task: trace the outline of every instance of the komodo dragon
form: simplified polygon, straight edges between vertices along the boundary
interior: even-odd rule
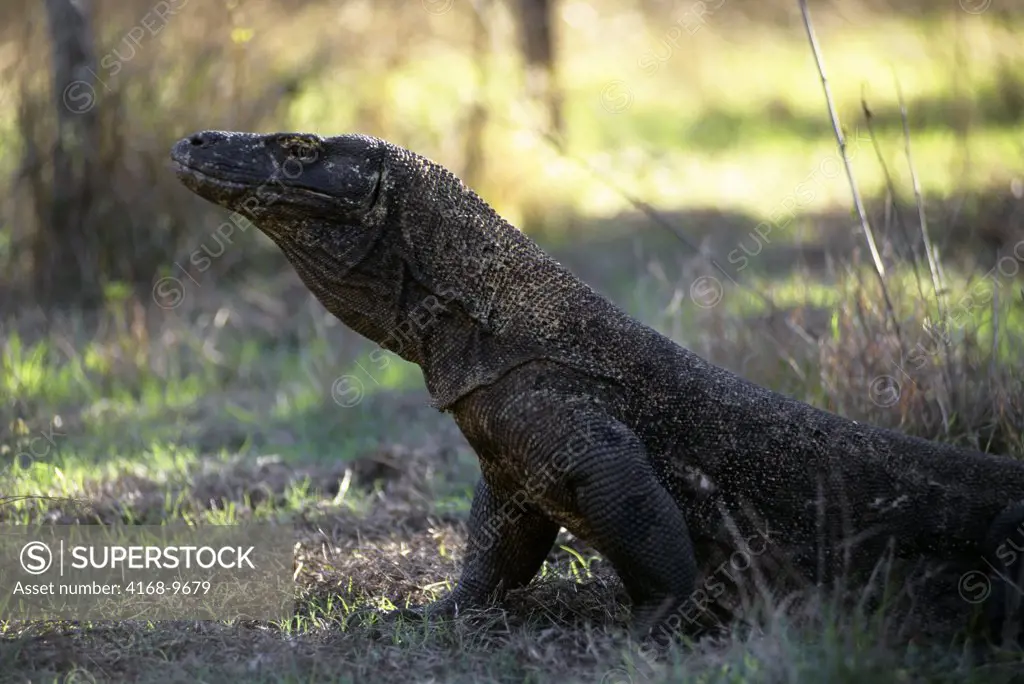
[[[532,580],[551,549],[561,525],[609,558],[631,599],[635,626],[646,635],[672,633],[698,587],[699,575],[716,550],[738,548],[736,540],[762,534],[806,577],[829,582],[842,571],[870,570],[888,550],[893,556],[979,568],[996,584],[988,610],[991,625],[1017,624],[1019,612],[1002,600],[1018,595],[998,583],[1021,565],[1004,543],[1024,517],[1024,462],[924,440],[846,419],[752,384],[706,361],[623,312],[570,273],[442,166],[380,139],[359,135],[267,134],[203,131],[175,143],[171,156],[181,182],[198,195],[243,215],[276,243],[317,299],[348,327],[420,367],[435,408],[451,414],[479,458],[482,475],[472,501],[466,559],[456,589],[425,612],[444,614],[493,601]]]

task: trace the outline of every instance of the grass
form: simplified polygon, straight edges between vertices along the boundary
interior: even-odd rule
[[[474,186],[507,217],[542,240],[561,260],[638,317],[700,354],[766,386],[859,420],[999,453],[1024,456],[1020,339],[1024,332],[1022,277],[992,271],[997,256],[1011,256],[1020,222],[998,204],[1023,174],[1019,14],[945,12],[914,21],[894,12],[812,10],[862,192],[879,198],[884,178],[860,113],[863,93],[905,217],[913,216],[892,69],[908,100],[915,159],[950,282],[945,302],[957,315],[945,346],[935,343],[938,316],[929,280],[909,267],[901,232],[881,198],[869,206],[892,269],[888,277],[903,334],[893,333],[848,211],[849,197],[803,30],[797,22],[752,20],[740,3],[726,2],[695,31],[678,34],[680,12],[640,11],[624,2],[565,2],[560,9],[569,155],[561,157],[537,134],[537,114],[521,96],[508,16],[493,21],[487,85],[479,88],[464,5],[443,15],[375,8],[375,2],[306,3],[285,13],[241,3],[188,7],[145,45],[112,85],[125,87],[132,170],[161,164],[172,138],[210,127],[370,132],[388,138],[462,171],[465,114],[481,94],[491,111],[483,147],[486,169]],[[154,278],[178,276],[186,287],[181,305],[166,309],[117,285],[108,288],[104,311],[60,313],[19,306],[0,320],[0,493],[0,523],[41,521],[213,525],[268,521],[293,527],[297,542],[297,614],[283,622],[0,622],[0,680],[21,682],[332,681],[631,682],[1010,681],[1022,671],[1018,653],[981,661],[970,648],[908,634],[887,615],[758,597],[747,626],[649,660],[627,639],[625,596],[607,561],[564,532],[538,580],[503,606],[442,623],[383,622],[361,608],[420,603],[443,594],[457,578],[478,464],[452,420],[430,409],[418,369],[392,358],[386,369],[373,362],[372,347],[329,318],[263,238],[242,234],[192,283],[176,270],[225,217],[177,189],[145,196],[145,229],[174,220],[188,225],[186,244],[166,248]],[[727,278],[640,216],[608,180],[650,203],[728,270]],[[22,153],[13,98],[0,97],[0,173],[14,172]],[[148,8],[106,6],[103,46],[115,45]],[[0,235],[0,260],[13,265],[14,244],[27,230],[17,212]],[[707,308],[696,302],[694,282],[717,277],[721,300]],[[0,69],[42,45],[12,42],[0,46]],[[294,87],[264,111],[254,104],[289,78]],[[895,401],[879,401],[878,379],[896,379]],[[1004,239],[995,247],[982,239],[989,228]],[[109,184],[130,195],[124,174]],[[771,239],[753,237],[769,221]]]

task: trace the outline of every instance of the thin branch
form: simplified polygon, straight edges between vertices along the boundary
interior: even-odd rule
[[[863,232],[871,254],[876,274],[884,296],[887,309],[896,330],[897,337],[900,338],[900,329],[885,281],[885,270],[872,233],[855,179],[846,149],[846,143],[833,102],[816,37],[812,25],[806,0],[799,0],[803,21],[821,81],[833,128],[844,164]]]
[[[942,298],[946,294],[945,277],[928,229],[924,204],[916,169],[912,158],[909,125],[906,106],[899,80],[893,69],[893,77],[897,93],[902,125],[906,156],[911,177],[919,218],[921,234],[930,272],[937,308],[939,321],[945,326],[947,316]],[[953,378],[951,366],[947,354],[942,365],[943,380],[948,388],[953,386]],[[948,413],[937,395],[937,401],[942,411],[945,430],[949,433]]]
[[[989,374],[990,378],[995,379],[998,377],[996,372],[997,362],[999,351],[999,308],[998,304],[999,300],[999,289],[997,285],[993,285],[992,320],[993,334]]]
[[[921,258],[916,244],[911,240],[910,233],[900,209],[899,194],[891,176],[874,129],[873,123],[874,117],[868,105],[862,85],[861,106],[865,122],[876,158],[883,173],[887,190],[891,199],[892,210],[896,223],[899,227],[902,238],[912,255],[913,273],[919,294],[924,302],[925,294],[921,281],[920,268]]]
[[[924,205],[919,182],[914,163],[912,159],[910,134],[906,107],[900,83],[894,71],[893,76],[896,87],[903,129],[905,149],[918,211],[922,237],[938,306],[940,319],[944,319],[942,296],[945,292],[944,277],[928,231]]]

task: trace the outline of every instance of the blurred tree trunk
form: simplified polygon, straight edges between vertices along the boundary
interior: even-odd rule
[[[563,96],[559,84],[555,58],[556,50],[556,38],[554,32],[556,0],[518,0],[518,15],[522,48],[527,70],[527,88],[530,95],[543,101],[548,111],[549,131],[561,140],[564,133],[564,126],[562,114],[562,104]]]
[[[89,232],[95,229],[91,224],[96,147],[98,142],[94,83],[96,61],[89,25],[89,0],[46,0],[45,4],[52,41],[53,96],[56,109],[57,134],[53,145],[51,193],[48,207],[38,205],[39,227],[33,246],[33,268],[36,293],[40,300],[55,304],[88,303],[97,300],[101,289],[97,259],[93,248],[97,241]]]
[[[484,138],[489,117],[487,102],[489,88],[490,58],[490,34],[488,27],[491,22],[490,12],[492,8],[492,0],[474,0],[472,16],[473,28],[473,52],[477,81],[476,86],[477,94],[471,106],[466,129],[463,176],[471,187],[482,184],[486,174],[484,150]]]

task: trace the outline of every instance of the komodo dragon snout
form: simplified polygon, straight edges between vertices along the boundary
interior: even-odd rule
[[[281,133],[266,135],[218,131],[203,131],[178,141],[173,147],[171,155],[178,176],[184,185],[200,196],[238,212],[252,220],[289,221],[301,223],[317,218],[328,219],[333,224],[346,215],[360,218],[374,205],[384,172],[385,148],[375,139],[362,136],[347,136],[327,139],[311,134]],[[349,221],[349,225],[356,227],[360,221]]]

